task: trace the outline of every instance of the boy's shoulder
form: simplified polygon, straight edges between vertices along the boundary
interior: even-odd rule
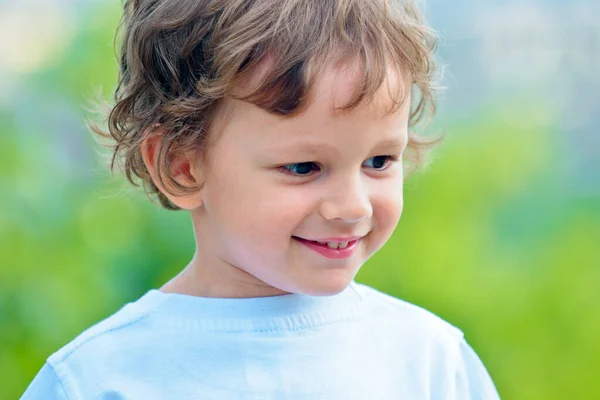
[[[458,328],[434,313],[422,307],[391,295],[364,284],[357,283],[356,286],[358,291],[367,301],[372,312],[373,318],[379,318],[386,321],[387,324],[402,330],[413,330],[415,334],[422,335],[446,336],[448,339],[461,341],[464,337],[463,331]]]
[[[157,341],[163,341],[162,334],[177,334],[168,328],[169,324],[165,324],[165,318],[171,318],[170,312],[174,310],[167,307],[166,297],[154,295],[150,292],[135,301],[127,304],[113,314],[86,329],[72,340],[46,359],[50,365],[59,369],[68,364],[88,363],[92,359],[107,365],[123,362],[125,358],[133,360],[140,354],[147,354],[148,349],[157,348]],[[422,307],[392,296],[367,285],[355,283],[353,288],[362,299],[362,311],[354,314],[355,318],[354,323],[368,330],[377,329],[380,334],[389,337],[404,338],[406,343],[438,343],[452,346],[463,339],[463,332],[443,319]],[[177,331],[184,326],[176,325]]]
[[[144,332],[148,332],[150,328],[149,317],[160,308],[158,304],[153,304],[148,301],[149,297],[145,295],[135,301],[127,303],[111,315],[101,320],[84,330],[64,346],[48,357],[47,362],[53,366],[57,366],[72,357],[90,356],[99,357],[110,357],[111,353],[120,351],[124,348],[143,346]]]

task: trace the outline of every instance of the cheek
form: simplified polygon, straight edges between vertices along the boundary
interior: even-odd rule
[[[378,194],[373,200],[373,206],[378,224],[384,231],[392,233],[400,218],[403,207],[403,192],[402,183],[394,185],[388,185],[382,188],[377,192]]]
[[[268,247],[287,240],[306,215],[310,206],[307,195],[302,195],[299,188],[281,186],[268,181],[268,176],[264,180],[256,177],[243,176],[239,174],[219,177],[219,182],[212,194],[211,200],[220,220],[222,220],[229,234],[259,248]]]
[[[249,202],[248,207],[244,209],[248,212],[243,214],[238,213],[236,218],[226,217],[229,219],[227,236],[231,245],[236,247],[235,251],[240,260],[244,260],[250,265],[277,265],[284,261],[289,248],[292,244],[291,236],[307,215],[306,208],[306,201],[296,198],[299,196],[291,196],[271,191],[271,196],[262,196]]]
[[[253,213],[252,222],[254,225],[252,229],[263,231],[272,237],[271,240],[275,241],[288,239],[298,226],[310,213],[310,197],[306,193],[302,194],[301,189],[290,187],[276,187],[274,186],[265,191],[268,195],[260,196],[253,205]]]

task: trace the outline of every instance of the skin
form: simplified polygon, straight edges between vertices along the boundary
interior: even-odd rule
[[[356,63],[342,66],[328,65],[316,81],[309,106],[300,114],[293,117],[275,116],[251,104],[227,98],[219,112],[213,134],[219,133],[211,145],[209,158],[204,162],[194,153],[174,159],[175,170],[185,171],[175,177],[183,181],[204,182],[204,188],[186,196],[174,196],[157,185],[173,203],[191,212],[196,242],[196,252],[190,263],[176,276],[162,287],[160,291],[206,297],[256,297],[298,293],[309,295],[333,295],[345,289],[365,262],[386,243],[399,221],[403,204],[402,155],[407,143],[409,99],[397,113],[385,113],[391,102],[385,83],[372,103],[366,102],[351,110],[342,112],[333,108],[346,104],[354,92],[360,69]],[[313,240],[330,237],[364,236],[351,257],[337,260],[326,258],[293,238],[295,236]],[[148,168],[155,177],[152,139],[148,139],[141,151]],[[389,87],[397,87],[402,80],[390,72],[388,79]],[[300,150],[305,143],[315,145],[314,151]],[[390,160],[375,156],[395,156],[397,161]],[[292,164],[314,162],[312,166]],[[287,166],[288,173],[278,167]],[[295,177],[288,171],[301,173]]]

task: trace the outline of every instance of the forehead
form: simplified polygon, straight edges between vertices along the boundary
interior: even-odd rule
[[[354,108],[344,109],[363,88],[365,65],[356,59],[339,64],[327,64],[319,74],[317,78],[312,92],[309,97],[312,104],[328,109],[333,114],[342,114],[354,111],[370,113],[374,117],[383,117],[390,113],[396,100],[406,97],[404,105],[409,105],[409,96],[403,96],[404,94],[409,95],[407,91],[409,87],[407,76],[398,71],[390,64],[387,68],[386,73],[380,86],[372,98],[366,98]]]
[[[361,88],[364,69],[359,62],[349,62],[341,64],[328,64],[321,69],[308,96],[307,105],[299,113],[288,116],[275,115],[247,102],[226,97],[221,115],[222,126],[227,137],[226,142],[234,141],[248,148],[266,145],[270,146],[282,144],[311,146],[317,148],[324,145],[326,141],[336,140],[330,144],[337,146],[347,138],[365,144],[385,141],[406,144],[407,136],[410,96],[405,100],[403,106],[393,113],[389,112],[394,103],[394,91],[403,90],[407,87],[405,78],[392,68],[373,98],[366,99],[355,107],[345,110],[340,109],[348,104]],[[236,90],[250,90],[261,81],[260,74],[268,73],[269,65],[266,63],[257,67],[256,75],[250,77]]]
[[[410,103],[410,78],[402,65],[395,64],[389,60],[383,63],[383,69],[371,68],[357,55],[344,58],[336,52],[325,60],[317,61],[308,60],[293,79],[295,88],[303,87],[304,96],[298,99],[305,107],[316,104],[320,108],[327,108],[333,113],[343,113],[358,108],[368,109],[380,115],[389,114],[396,103]],[[233,97],[243,97],[251,93],[271,78],[277,67],[273,53],[267,53],[258,63],[239,79],[235,81],[232,92]],[[362,92],[373,93],[364,86],[368,83],[371,87],[374,82],[373,75],[379,77],[378,73],[382,75],[381,80],[377,85],[377,90],[372,97],[366,96],[362,102],[353,107],[347,107],[356,96]],[[273,99],[280,96],[281,92],[276,89],[267,95]]]

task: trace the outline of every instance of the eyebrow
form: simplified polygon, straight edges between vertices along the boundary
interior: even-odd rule
[[[331,151],[337,154],[339,151],[337,147],[324,143],[305,143],[270,148],[269,150],[276,152],[289,152],[313,155],[317,154],[321,151],[326,150]],[[376,149],[382,148],[383,149],[394,149],[398,148],[401,149],[405,147],[406,143],[401,140],[393,138],[391,139],[384,140],[376,144],[373,148]]]
[[[395,138],[391,139],[384,140],[376,144],[374,148],[383,148],[387,149],[404,148],[406,145],[406,141],[401,140]]]

